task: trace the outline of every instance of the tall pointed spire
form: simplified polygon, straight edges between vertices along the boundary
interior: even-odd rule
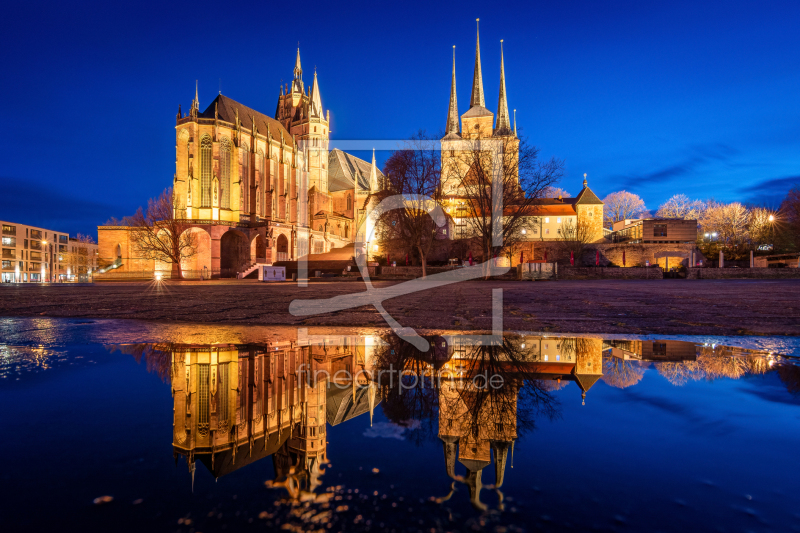
[[[511,131],[506,93],[504,69],[503,40],[501,40],[501,54],[500,77],[499,95],[495,133],[501,135],[508,135]]]
[[[298,45],[296,60],[294,70],[294,76],[292,82],[292,93],[303,93],[304,91],[302,79],[302,71],[300,57],[300,50]],[[289,92],[287,89],[287,94]]]
[[[198,87],[198,80],[196,80],[196,86],[195,103],[195,107],[199,112],[199,106]]]
[[[299,46],[298,46],[296,58],[296,61],[294,69],[294,79],[302,79],[302,72]]]
[[[476,55],[472,91],[470,105],[471,108],[477,106],[485,108],[485,103],[482,78],[480,58],[479,25],[478,30],[476,42]],[[475,20],[479,24],[479,18]]]
[[[314,79],[312,88],[311,101],[311,115],[321,117],[323,116],[320,93],[319,88],[317,77],[316,68],[314,74]]]
[[[369,183],[370,191],[372,193],[378,192],[379,188],[376,161],[375,154],[375,150],[373,147],[373,153],[370,171]]]
[[[450,101],[449,106],[446,129],[446,134],[459,133],[459,125],[456,86],[455,55],[455,44],[453,47],[453,62]]]

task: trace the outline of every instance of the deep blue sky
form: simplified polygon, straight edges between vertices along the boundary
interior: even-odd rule
[[[499,40],[504,38],[508,99],[526,136],[547,155],[566,159],[565,189],[576,195],[584,171],[598,196],[623,188],[641,194],[650,209],[678,191],[694,197],[775,203],[800,177],[800,1],[696,2],[591,1],[519,3],[327,3],[315,6],[308,2],[172,3],[122,2],[12,2],[4,7],[4,31],[0,34],[3,110],[0,123],[5,134],[0,171],[0,218],[42,225],[69,232],[90,232],[110,216],[124,216],[171,184],[174,167],[174,121],[179,103],[187,110],[198,78],[202,109],[214,98],[221,83],[223,94],[273,115],[280,84],[291,79],[296,45],[300,42],[305,81],[310,84],[317,66],[324,108],[331,110],[333,139],[404,139],[419,129],[438,133],[444,126],[448,103],[452,46],[456,44],[459,112],[467,111],[474,58],[475,18],[480,16],[484,83],[489,109],[496,111],[499,71]]]

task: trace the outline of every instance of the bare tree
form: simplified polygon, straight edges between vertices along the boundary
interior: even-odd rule
[[[379,224],[382,241],[391,242],[406,250],[412,249],[418,252],[422,267],[422,277],[426,277],[427,258],[439,234],[436,224],[429,214],[434,208],[440,205],[442,198],[441,169],[439,153],[435,148],[436,144],[425,136],[424,132],[420,132],[415,136],[407,141],[404,148],[393,153],[385,163],[386,186],[379,196],[403,195],[404,199],[404,208],[388,211],[382,215]]]
[[[558,240],[557,248],[561,255],[565,256],[572,253],[579,266],[586,247],[593,239],[593,230],[588,221],[584,220],[573,221],[572,219],[567,219],[563,225]]]
[[[477,239],[484,253],[484,261],[487,266],[489,260],[501,254],[504,249],[513,248],[526,239],[523,229],[532,228],[539,208],[537,200],[541,199],[547,190],[555,185],[563,175],[564,161],[553,158],[543,162],[539,160],[539,149],[513,136],[500,138],[503,150],[496,154],[486,149],[485,140],[464,140],[464,149],[453,154],[447,168],[443,169],[452,196],[463,198],[463,203],[468,236]],[[502,194],[497,197],[493,194],[494,174],[501,180]],[[503,216],[492,219],[493,206],[502,209]],[[502,246],[496,245],[495,237],[503,242]]]
[[[796,250],[800,249],[800,185],[795,185],[788,193],[781,205],[778,217],[779,229],[783,238],[790,246]]]
[[[698,200],[691,200],[684,194],[676,194],[663,203],[656,212],[655,217],[663,219],[672,218],[687,220],[695,219],[699,220],[706,208],[705,202]]]
[[[609,385],[618,388],[625,388],[637,384],[644,376],[645,370],[639,363],[630,361],[625,361],[616,357],[604,358],[603,365],[603,375],[601,379]]]
[[[171,189],[165,189],[159,197],[149,200],[146,215],[140,207],[130,220],[129,229],[131,242],[142,258],[172,263],[172,277],[179,279],[183,277],[181,262],[197,254],[197,241],[193,232],[186,231],[190,226],[190,221],[184,217],[185,209],[179,202]]]
[[[716,234],[716,241],[733,248],[744,243],[749,239],[748,230],[750,215],[746,207],[738,202],[726,204],[710,200],[704,213],[700,220],[700,224],[704,233]]]
[[[611,193],[603,199],[604,204],[604,224],[609,228],[613,223],[628,219],[632,219],[644,217],[647,213],[647,209],[643,200],[637,195],[623,190],[617,192]]]
[[[564,189],[559,187],[552,186],[545,189],[542,194],[542,198],[570,198],[571,194]]]
[[[753,248],[757,248],[761,245],[773,242],[775,234],[775,223],[776,219],[774,210],[763,207],[754,207],[749,209],[749,217],[747,229],[749,240]]]

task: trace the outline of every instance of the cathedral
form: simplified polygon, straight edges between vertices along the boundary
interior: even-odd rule
[[[359,217],[364,217],[366,201],[382,174],[376,168],[374,156],[371,164],[339,150],[329,150],[330,128],[330,110],[324,111],[317,72],[310,87],[305,84],[298,48],[291,83],[280,86],[274,116],[269,116],[220,93],[202,112],[197,89],[188,114],[179,109],[176,119],[176,157],[173,184],[173,201],[176,217],[184,218],[197,243],[197,253],[180,265],[189,277],[241,277],[254,271],[256,264],[295,260],[310,253],[323,253],[352,243]],[[121,272],[170,271],[169,265],[139,257],[123,226],[99,226],[98,231],[100,257]]]

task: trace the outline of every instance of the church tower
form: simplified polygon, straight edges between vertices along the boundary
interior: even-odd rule
[[[459,128],[458,110],[456,89],[455,50],[454,46],[450,97],[445,134],[441,141],[442,145],[442,183],[446,194],[452,197],[457,197],[461,194],[460,177],[467,171],[464,159],[458,156],[459,151],[475,149],[471,141],[478,141],[482,139],[500,139],[509,155],[517,154],[519,143],[516,133],[516,123],[513,129],[511,124],[506,90],[503,47],[501,39],[500,83],[496,121],[495,116],[486,106],[483,86],[479,28],[476,38],[475,60],[469,109],[461,117],[461,124]]]
[[[312,87],[308,88],[304,85],[300,54],[298,47],[291,86],[281,87],[275,118],[281,122],[301,147],[305,148],[309,183],[307,187],[325,195],[329,194],[327,164],[328,160],[329,122],[330,114],[323,111],[317,74],[315,69]]]
[[[465,139],[477,139],[491,137],[494,117],[493,113],[486,108],[483,87],[480,50],[479,29],[476,39],[476,51],[472,90],[469,110],[462,115],[462,137]],[[479,19],[475,22],[479,23]]]

